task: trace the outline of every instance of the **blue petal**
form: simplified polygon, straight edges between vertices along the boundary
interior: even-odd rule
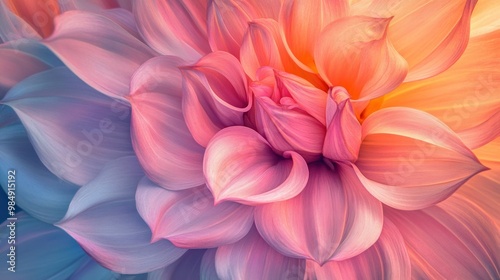
[[[53,223],[61,219],[66,212],[72,198],[78,189],[78,186],[61,180],[49,171],[40,161],[28,138],[26,131],[13,110],[0,104],[0,184],[6,193],[8,189],[8,171],[11,170],[15,171],[15,182],[10,182],[15,184],[15,196],[16,208],[21,207],[28,213],[34,217],[48,223]],[[1,206],[8,205],[2,202]]]
[[[41,222],[30,216],[22,212],[17,215],[15,223],[15,244],[8,244],[7,240],[10,233],[8,225],[11,221],[6,221],[0,225],[0,254],[1,262],[3,267],[0,271],[0,279],[24,280],[29,279],[85,279],[106,280],[117,276],[115,273],[104,268],[91,259],[72,238],[63,231],[52,225]],[[15,246],[15,272],[8,271],[10,256],[6,256],[11,253],[11,246]]]
[[[40,159],[51,172],[63,179],[78,185],[84,185],[96,176],[102,168],[109,161],[124,156],[133,154],[132,146],[130,138],[130,108],[117,102],[112,99],[97,92],[84,83],[65,67],[59,67],[30,76],[9,90],[2,102],[12,107],[21,120]]]

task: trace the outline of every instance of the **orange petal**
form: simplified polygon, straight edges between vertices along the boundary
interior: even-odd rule
[[[40,34],[44,38],[45,38],[51,35],[54,29],[54,23],[53,21],[54,17],[60,14],[60,10],[59,5],[57,0],[36,1],[28,0],[7,0],[6,3],[8,7],[12,12],[20,17]]]
[[[500,72],[498,71],[500,63],[500,50],[498,46],[500,42],[500,30],[491,33],[472,38],[467,49],[458,62],[447,71],[436,77],[417,82],[405,83],[392,93],[384,96],[384,100],[380,103],[381,108],[400,106],[409,107],[425,111],[437,117],[455,131],[460,132],[467,132],[469,140],[464,139],[471,149],[488,142],[496,137],[499,128],[494,122],[494,118],[498,118],[498,110],[500,106]],[[488,121],[492,126],[488,130]],[[371,113],[367,111],[365,115]]]
[[[424,2],[418,1],[403,1],[394,11],[395,16],[390,25],[388,36],[396,49],[408,62],[410,71],[406,80],[411,81],[428,78],[443,72],[456,62],[465,49],[469,35],[469,23],[471,14],[477,0],[462,0],[458,1],[438,0]]]
[[[500,29],[500,1],[494,0],[480,0],[477,4],[472,15],[471,22],[471,37],[479,36],[480,35],[495,31]]]
[[[348,4],[348,0],[286,0],[281,9],[279,21],[282,35],[286,41],[286,45],[291,55],[301,67],[312,72],[316,70],[313,54],[316,42],[323,28],[334,20],[347,14]]]
[[[372,99],[387,93],[398,86],[405,78],[407,71],[407,65],[403,58],[399,55],[386,38],[386,30],[391,18],[374,18],[363,16],[354,17],[347,17],[337,20],[326,27],[321,34],[315,49],[314,57],[319,74],[331,86],[341,86],[345,88],[354,100],[364,101]]]

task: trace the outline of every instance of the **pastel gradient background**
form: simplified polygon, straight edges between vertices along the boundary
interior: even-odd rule
[[[500,2],[496,0],[143,0],[0,0],[0,186],[0,220],[5,221],[0,227],[0,279],[432,279],[500,279],[500,237],[499,233],[500,169]],[[16,217],[15,272],[9,271],[9,222],[8,217]],[[8,170],[15,170],[15,213],[7,212],[9,197]]]

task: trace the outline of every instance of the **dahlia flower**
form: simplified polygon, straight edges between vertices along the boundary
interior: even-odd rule
[[[0,250],[5,261],[12,261],[9,224],[14,217],[18,226],[15,247],[17,259],[16,273],[2,267],[1,279],[437,279],[500,279],[499,260],[500,140],[500,2],[491,0],[423,1],[383,0],[228,0],[164,1],[4,0],[0,2],[0,160],[2,200],[13,200],[7,174],[16,170],[15,210],[0,228]]]

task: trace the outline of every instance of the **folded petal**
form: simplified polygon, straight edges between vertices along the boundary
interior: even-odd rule
[[[294,100],[283,98],[281,100],[281,104],[277,104],[270,98],[266,96],[257,96],[255,99],[255,109],[256,115],[255,117],[257,129],[261,134],[265,136],[273,148],[282,153],[286,151],[295,151],[304,157],[307,161],[313,161],[319,159],[323,146],[323,142],[325,135],[325,128],[322,123],[305,112],[297,109]]]
[[[470,150],[466,147],[455,133],[440,121],[427,113],[407,108],[391,108],[376,112],[363,122],[363,139],[355,169],[360,179],[370,193],[384,203],[397,209],[410,210],[425,208],[443,200],[449,196],[468,179],[485,169]]]
[[[333,168],[327,167],[324,163],[310,165],[310,175],[307,186],[300,194],[289,200],[267,204],[256,208],[255,217],[257,229],[266,241],[278,251],[286,256],[310,259],[321,265],[330,260],[341,260],[356,256],[371,246],[377,240],[382,229],[383,216],[382,209],[382,204],[365,190],[350,167],[345,165],[337,165]]]
[[[482,128],[481,124],[487,124],[494,121],[488,121],[497,114],[500,104],[500,74],[497,69],[500,62],[500,52],[497,46],[500,44],[500,30],[495,32],[472,38],[464,54],[452,67],[440,75],[423,81],[405,83],[392,93],[385,96],[380,108],[399,106],[409,107],[425,111],[437,117],[455,131],[459,132],[469,130],[469,139],[466,143],[471,142],[470,149],[482,144],[481,138],[492,140],[495,136],[493,132],[499,130],[494,128],[490,131]]]
[[[7,91],[16,84],[26,78],[41,71],[47,70],[51,67],[39,59],[27,53],[18,50],[2,48],[0,51],[0,101]]]
[[[184,62],[178,58],[170,56],[165,56],[152,59],[143,64],[133,77],[131,84],[131,93],[128,98],[132,108],[132,140],[135,152],[147,175],[154,181],[165,188],[173,190],[190,188],[204,184],[205,180],[203,176],[202,163],[204,149],[194,141],[186,125],[182,110],[182,78],[178,67]]]
[[[166,239],[172,242],[175,246],[183,248],[210,248],[233,243],[244,237],[248,232],[253,223],[253,208],[232,202],[223,202],[214,206],[214,200],[210,192],[205,186],[183,191],[172,191],[166,190],[154,184],[148,178],[143,178],[139,183],[136,198],[138,212],[152,230],[152,240]]]
[[[385,218],[383,222],[384,224],[383,229],[377,242],[371,247],[357,256],[343,261],[331,261],[321,266],[311,261],[307,261],[306,268],[307,279],[327,280],[328,279],[410,279],[411,275],[411,268],[410,259],[403,239],[398,229],[389,219]]]
[[[68,11],[56,19],[56,28],[53,35],[45,40],[44,42],[77,76],[96,89],[112,97],[121,98],[129,93],[129,85],[131,77],[141,64],[153,56],[154,52],[114,21],[100,14],[78,11]]]
[[[12,221],[5,221],[0,226],[0,240],[5,241],[0,245],[0,250],[4,267],[0,272],[0,278],[5,279],[21,280],[28,279],[109,279],[119,276],[116,273],[104,268],[88,256],[82,249],[75,240],[63,231],[52,225],[44,223],[22,212],[15,215],[18,220],[13,221],[15,230],[15,239],[15,243],[10,244],[7,241],[11,231],[9,227]],[[7,254],[13,255],[14,259],[13,272],[7,269],[12,266],[9,263],[11,257]],[[11,251],[11,245],[16,249]]]
[[[343,86],[353,99],[363,101],[369,100],[386,94],[402,83],[407,73],[407,65],[405,61],[397,52],[387,38],[387,28],[392,18],[374,18],[363,16],[353,16],[340,19],[330,24],[322,31],[315,48],[314,57],[320,76],[331,86]]]
[[[407,61],[410,69],[406,81],[420,80],[434,76],[446,70],[457,61],[465,49],[469,38],[470,18],[477,0],[464,0],[456,1],[434,0],[423,3],[412,1],[402,1],[394,10],[395,16],[390,25],[388,37],[396,49]]]
[[[344,88],[340,87],[331,88],[328,95],[326,112],[327,130],[324,142],[323,151],[323,155],[335,161],[349,161],[353,162],[357,159],[361,141],[361,126],[355,115],[348,95]]]
[[[8,107],[0,105],[0,171],[4,174],[10,174],[9,171],[14,172],[14,181],[10,181],[7,175],[0,179],[0,184],[3,188],[6,194],[14,194],[16,204],[33,217],[48,223],[53,223],[61,219],[65,214],[71,200],[79,186],[61,180],[53,174],[42,164],[29,140],[27,132],[18,118],[12,110]]]
[[[246,127],[236,126],[221,130],[210,142],[205,153],[204,162],[204,172],[208,187],[211,191],[217,203],[227,200],[239,202],[243,204],[254,205],[286,200],[298,195],[305,187],[308,177],[308,168],[304,159],[297,152],[289,151],[283,153],[284,158],[275,154],[266,140],[255,131]]]
[[[215,263],[218,276],[222,279],[302,279],[303,275],[297,275],[297,270],[304,265],[304,260],[290,258],[282,255],[273,249],[263,240],[255,229],[252,229],[245,238],[233,244],[222,246],[218,248],[215,257]]]
[[[500,265],[498,257],[499,246],[498,241],[498,230],[493,223],[480,209],[463,199],[453,197],[436,206],[418,211],[399,211],[391,209],[384,209],[387,216],[398,228],[407,246],[412,266],[412,278],[421,279],[493,279],[498,278]]]
[[[162,240],[151,244],[151,232],[148,226],[141,218],[136,209],[135,196],[138,182],[144,176],[136,157],[124,157],[108,163],[96,178],[84,186],[76,193],[64,218],[56,224],[69,234],[93,257],[105,267],[121,273],[142,273],[152,271],[172,263],[180,257],[186,250],[175,247],[170,241]]]
[[[149,9],[157,9],[160,11],[162,18],[166,25],[161,24],[160,27],[164,26],[174,34],[172,35],[189,45],[193,49],[200,54],[206,54],[210,52],[210,48],[207,37],[207,18],[208,0],[197,0],[193,1],[189,0],[176,0],[170,1],[154,0]],[[162,33],[166,35],[170,37],[170,33]],[[153,26],[150,28],[154,28],[157,26]],[[173,42],[174,38],[171,39]]]
[[[267,18],[275,16],[280,6],[280,0],[262,1],[264,0],[252,1],[211,0],[209,3],[207,19],[208,38],[212,51],[225,51],[230,53],[236,57],[240,56],[240,47],[250,22],[255,19],[260,18]]]
[[[134,15],[140,32],[146,43],[156,51],[164,55],[174,55],[180,57],[189,62],[196,62],[206,50],[201,50],[178,37],[176,33],[176,29],[171,29],[169,22],[165,20],[161,7],[164,5],[168,5],[167,1],[135,1],[133,7]]]
[[[301,67],[312,72],[316,72],[316,68],[314,55],[314,51],[321,32],[323,28],[333,21],[346,15],[348,11],[348,1],[344,0],[316,0],[312,1],[308,0],[302,0],[298,1],[290,0],[285,0],[281,8],[280,17],[279,21],[280,25],[281,33],[285,41],[290,54]]]
[[[129,108],[97,92],[81,81],[65,67],[59,67],[31,76],[15,86],[7,93],[2,102],[13,108],[20,118],[41,161],[51,172],[61,178],[78,185],[83,185],[95,177],[105,163],[116,158],[132,154],[133,150],[130,141]]]
[[[231,55],[225,52],[214,52],[204,57],[193,66],[185,67],[182,69],[183,77],[183,102],[182,107],[185,119],[188,127],[195,140],[201,145],[205,147],[213,136],[224,127],[243,124],[243,114],[249,110],[252,105],[252,101],[249,97],[247,86],[247,79],[243,70],[238,60]]]

